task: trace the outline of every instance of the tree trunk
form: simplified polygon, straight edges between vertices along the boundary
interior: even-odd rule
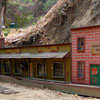
[[[3,7],[2,8],[0,16],[0,37],[3,37],[2,31],[2,27],[4,22],[4,18],[5,6]]]

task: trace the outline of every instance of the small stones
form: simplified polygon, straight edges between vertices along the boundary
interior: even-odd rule
[[[3,94],[11,94],[20,93],[15,91],[14,91],[4,87],[0,87],[0,93]]]

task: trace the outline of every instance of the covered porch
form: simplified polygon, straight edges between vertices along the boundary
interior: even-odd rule
[[[27,77],[43,79],[50,80],[55,80],[59,81],[70,82],[71,80],[71,70],[70,53],[68,52],[46,52],[44,53],[34,53],[36,54],[30,53],[22,53],[18,54],[20,53],[14,54],[15,53],[7,54],[0,54],[0,74],[5,75],[17,76],[22,77]]]

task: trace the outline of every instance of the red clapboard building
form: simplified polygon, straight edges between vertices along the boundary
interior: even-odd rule
[[[72,81],[73,83],[84,84],[88,84],[100,86],[100,25],[96,26],[95,26],[80,28],[73,29],[71,30],[72,32]]]

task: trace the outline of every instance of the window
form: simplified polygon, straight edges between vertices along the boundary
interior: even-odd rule
[[[62,77],[60,78],[64,77],[63,69],[64,71],[63,67],[63,63],[58,63],[60,62],[56,63],[53,63],[53,76],[56,77]]]
[[[84,62],[78,62],[78,78],[84,78]]]
[[[21,75],[22,74],[22,70],[23,66],[20,62],[16,62],[15,65],[15,72],[16,74],[20,74]]]
[[[7,74],[11,73],[11,64],[9,60],[5,62],[4,63],[4,69],[5,73],[9,73]]]
[[[28,72],[28,64],[25,62],[16,62],[15,65],[15,73],[21,75],[22,75],[23,72]]]
[[[78,51],[84,51],[85,49],[85,38],[78,38]]]
[[[37,65],[37,75],[40,76],[45,76],[45,64],[42,62],[38,62]]]

